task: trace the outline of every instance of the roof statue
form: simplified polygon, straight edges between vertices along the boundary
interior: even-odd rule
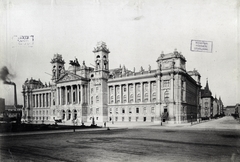
[[[55,53],[53,59],[51,59],[51,63],[57,63],[55,62],[60,63],[64,64],[66,62],[62,59],[62,55],[57,53],[56,55]]]
[[[102,41],[98,42],[96,47],[95,47],[93,51],[94,53],[97,52],[102,51],[108,53],[110,53],[109,49],[107,47],[106,43]]]
[[[77,58],[76,57],[74,61],[72,60],[70,60],[69,64],[73,66],[75,66],[79,67],[80,65]]]

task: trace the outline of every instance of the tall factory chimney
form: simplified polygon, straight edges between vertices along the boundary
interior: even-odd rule
[[[9,73],[9,72],[7,67],[6,66],[2,67],[2,68],[0,72],[0,75],[1,81],[2,79],[4,84],[13,85],[14,87],[14,105],[16,109],[17,107],[17,94],[16,85],[13,81],[12,83],[8,77]]]

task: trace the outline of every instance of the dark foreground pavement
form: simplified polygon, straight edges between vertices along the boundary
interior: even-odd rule
[[[64,132],[60,133],[42,134],[35,134],[12,136],[2,136],[0,140],[1,146],[1,157],[0,161],[70,161],[87,161],[91,162],[108,161],[110,162],[115,161],[236,161],[240,161],[240,131],[237,129],[196,129],[192,127],[194,129],[179,129],[169,128],[161,129],[155,126],[144,127],[131,129],[112,129],[110,130],[102,129],[95,131]],[[225,124],[235,124],[229,117],[221,120],[216,120],[214,126]]]

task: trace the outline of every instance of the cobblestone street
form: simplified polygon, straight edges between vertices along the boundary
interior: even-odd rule
[[[167,161],[240,161],[240,132],[236,129],[219,129],[222,128],[238,127],[240,125],[231,117],[226,117],[224,118],[210,121],[192,126],[176,127],[163,127],[156,125],[136,128],[138,127],[112,129],[109,131],[103,128],[99,130],[72,132],[62,132],[46,134],[25,135],[13,136],[1,136],[1,161],[85,161]],[[214,126],[218,129],[204,129],[208,126],[210,128]]]

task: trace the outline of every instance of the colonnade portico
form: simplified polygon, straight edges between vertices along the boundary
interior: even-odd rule
[[[75,84],[71,85],[58,85],[56,90],[57,98],[56,96],[56,101],[57,105],[61,106],[73,104],[82,104],[86,102],[86,99],[84,99],[88,96],[86,96],[87,92],[87,85],[83,84]]]
[[[44,108],[52,106],[51,105],[51,92],[41,92],[33,94],[33,100],[32,104],[34,104],[31,106],[36,107],[40,107]]]

